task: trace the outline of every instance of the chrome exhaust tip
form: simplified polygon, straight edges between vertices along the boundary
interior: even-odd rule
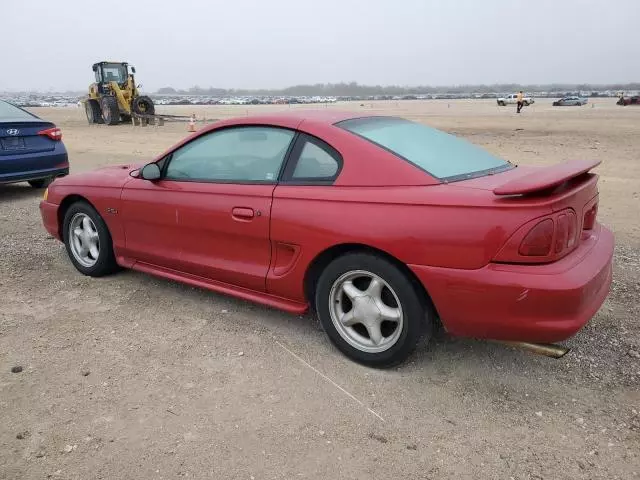
[[[551,344],[509,341],[499,341],[499,343],[529,351],[536,354],[558,359],[561,358],[568,353],[570,349],[559,345]]]

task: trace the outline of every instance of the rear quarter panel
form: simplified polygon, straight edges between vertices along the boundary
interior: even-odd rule
[[[281,185],[275,188],[272,211],[271,238],[276,251],[267,280],[267,289],[270,293],[300,301],[304,301],[303,280],[309,264],[321,253],[331,247],[343,244],[362,244],[384,251],[406,264],[424,265],[466,269],[477,269],[487,264],[514,231],[526,221],[550,212],[551,208],[547,205],[514,206],[508,203],[497,206],[493,195],[483,190],[462,189],[448,185],[417,187],[350,187],[328,186],[291,186]],[[285,273],[277,261],[278,245],[291,245],[297,256]]]

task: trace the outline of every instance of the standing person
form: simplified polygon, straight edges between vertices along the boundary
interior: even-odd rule
[[[517,95],[517,111],[518,115],[520,113],[523,106],[523,93],[524,92],[520,91],[519,92]]]

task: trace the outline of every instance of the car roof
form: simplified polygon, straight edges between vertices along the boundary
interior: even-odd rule
[[[278,111],[257,115],[250,115],[246,117],[237,117],[223,122],[244,123],[260,123],[289,126],[293,123],[299,125],[304,122],[318,124],[331,125],[345,120],[364,117],[377,116],[371,113],[337,110],[325,108],[312,110],[306,109],[294,109],[282,111]]]
[[[336,182],[335,186],[390,186],[433,185],[441,182],[409,162],[377,145],[335,125],[339,122],[350,119],[377,117],[381,115],[366,111],[356,112],[328,108],[309,110],[292,108],[282,111],[275,111],[259,115],[236,117],[214,122],[184,139],[155,158],[157,162],[186,143],[211,131],[228,127],[255,126],[270,126],[297,130],[305,134],[313,136],[327,143],[338,151],[343,158],[350,158],[343,165],[339,178]]]
[[[188,143],[192,139],[210,131],[229,126],[258,125],[267,125],[298,130],[303,123],[305,124],[305,130],[314,134],[318,129],[322,130],[332,126],[338,122],[350,119],[367,117],[380,116],[372,113],[363,114],[347,111],[328,109],[309,110],[303,109],[293,109],[282,111],[277,111],[256,115],[250,115],[242,117],[233,117],[216,121],[206,126],[202,129],[185,138],[180,142],[171,148],[176,148],[182,144]],[[164,156],[169,150],[161,155]]]

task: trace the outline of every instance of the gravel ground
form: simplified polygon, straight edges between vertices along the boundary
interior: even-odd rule
[[[617,238],[613,291],[601,310],[583,331],[566,343],[573,351],[561,360],[536,356],[498,344],[451,337],[442,331],[398,369],[377,372],[348,361],[329,344],[315,319],[290,315],[127,270],[102,280],[83,277],[74,270],[61,244],[45,235],[37,208],[41,193],[22,184],[0,187],[0,479],[166,479],[173,478],[278,479],[309,478],[640,479],[640,261],[638,237],[638,168],[629,161],[640,158],[640,148],[617,138],[621,131],[640,131],[638,115],[622,108],[603,111],[604,123],[594,111],[565,109],[560,113],[537,103],[522,121],[488,103],[427,104],[402,102],[399,114],[421,119],[464,136],[518,162],[568,159],[585,149],[585,137],[601,146],[593,152],[622,161],[618,169],[603,165],[600,220],[613,227]],[[42,110],[62,127],[75,171],[102,164],[144,159],[184,135],[183,126],[169,125],[162,129],[134,130],[129,126],[87,128],[78,110]],[[210,109],[209,118],[229,115],[232,109]],[[523,122],[524,134],[514,139],[513,121]],[[391,103],[371,105],[372,110],[395,108]],[[434,108],[420,117],[421,108]]]

